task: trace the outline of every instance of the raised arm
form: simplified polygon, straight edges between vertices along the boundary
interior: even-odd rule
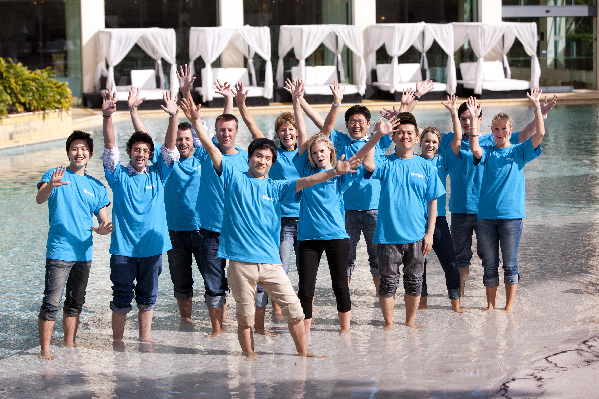
[[[419,100],[416,97],[416,93],[413,89],[409,88],[403,90],[402,96],[400,104],[400,108],[396,114],[400,112],[412,112]]]
[[[69,184],[71,183],[67,181],[63,182],[62,179],[66,170],[65,166],[60,166],[55,169],[52,174],[50,181],[41,183],[38,190],[36,197],[36,201],[38,204],[42,204],[47,201],[54,187],[60,187],[60,186]]]
[[[216,88],[215,93],[222,95],[225,99],[225,103],[223,113],[226,114],[232,114],[234,105],[233,104],[233,100],[235,96],[228,82],[221,83],[218,79],[214,83]]]
[[[103,132],[104,144],[107,149],[111,149],[115,147],[115,139],[112,121],[112,115],[116,110],[116,92],[111,95],[110,92],[105,92],[102,105],[103,125]]]
[[[365,169],[371,172],[375,170],[374,157],[375,146],[382,137],[389,134],[394,131],[397,126],[401,122],[397,119],[394,118],[388,121],[384,121],[381,119],[375,123],[374,131],[370,138],[367,142],[355,155],[350,158],[350,161],[363,159],[363,165]]]
[[[179,80],[179,84],[182,95],[183,98],[192,99],[191,91],[195,78],[191,74],[191,67],[186,64],[179,67],[179,71],[177,71],[177,76]]]
[[[107,207],[103,207],[96,216],[99,224],[98,228],[91,226],[91,229],[95,232],[100,235],[105,235],[109,234],[114,230],[113,225],[108,219]]]
[[[294,116],[298,135],[297,138],[297,144],[298,154],[301,155],[306,149],[307,136],[306,125],[302,109],[301,103],[303,99],[304,83],[300,79],[292,82],[288,81],[287,85],[291,90],[293,105]]]
[[[482,156],[482,149],[479,144],[480,128],[480,108],[475,97],[470,97],[467,102],[467,107],[470,113],[470,130],[469,135],[470,149],[476,159],[480,159]]]
[[[531,102],[534,108],[536,130],[534,134],[531,138],[531,143],[535,149],[540,145],[545,133],[544,121],[541,108],[540,101],[540,96],[543,91],[538,88],[534,88],[526,95]]]
[[[519,143],[523,142],[530,138],[536,131],[536,117],[520,132],[519,139]],[[557,95],[553,95],[555,96],[548,103],[546,95],[543,105],[541,107],[541,112],[544,118],[546,118],[546,116],[556,103],[557,101]]]
[[[320,114],[310,106],[303,96],[302,97],[300,103],[301,107],[303,111],[319,130],[323,129],[324,124],[324,120]],[[294,86],[293,82],[288,78],[285,83],[285,89],[293,95],[293,90]]]
[[[165,112],[169,114],[169,122],[166,135],[164,144],[167,149],[171,151],[175,150],[176,139],[178,127],[178,117],[177,96],[172,94],[170,91],[165,91],[163,94],[163,98],[165,105],[161,105],[161,107]]]
[[[452,121],[454,134],[452,142],[450,144],[452,150],[456,156],[458,155],[461,147],[461,142],[463,134],[457,113],[457,96],[453,95],[447,97],[447,103],[441,102],[444,107],[450,112],[450,116]]]
[[[202,145],[209,155],[212,161],[214,168],[219,176],[222,172],[222,154],[212,141],[208,134],[204,128],[200,118],[200,105],[196,106],[192,99],[183,99],[181,103],[181,107],[185,115],[190,121],[202,144]]]
[[[248,95],[248,91],[244,91],[244,87],[242,82],[235,83],[235,89],[233,92],[236,103],[242,118],[246,126],[249,130],[252,136],[252,139],[263,138],[265,137],[259,128],[255,120],[250,113],[246,105],[245,101]]]
[[[421,81],[417,81],[416,85],[415,94],[416,100],[420,100],[422,96],[431,91],[434,89],[434,82],[429,79]]]
[[[322,127],[320,132],[329,136],[334,128],[335,123],[339,114],[339,110],[345,89],[345,88],[340,85],[338,81],[334,81],[333,85],[329,87],[333,95],[333,102]]]
[[[128,106],[133,126],[135,132],[148,132],[140,116],[138,111],[138,107],[146,98],[140,98],[139,93],[139,89],[132,86],[129,92],[128,99]]]
[[[330,179],[336,176],[342,175],[346,173],[355,173],[360,161],[356,159],[351,159],[347,161],[344,161],[344,153],[337,162],[334,168],[305,177],[301,178],[296,181],[296,193],[307,187],[317,184]]]

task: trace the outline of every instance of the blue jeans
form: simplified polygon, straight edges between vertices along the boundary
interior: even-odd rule
[[[111,255],[110,262],[111,273],[110,278],[113,284],[112,288],[113,292],[113,301],[109,304],[112,311],[125,314],[132,310],[131,302],[135,297],[139,310],[152,310],[156,302],[158,286],[158,278],[162,269],[162,254],[146,257],[132,257],[116,255]]]
[[[219,234],[208,230],[203,229],[194,231],[169,231],[172,247],[168,252],[170,274],[174,287],[174,298],[185,300],[193,297],[193,287],[192,256],[193,256],[204,281],[205,291],[205,302],[209,308],[221,308],[226,302],[226,295],[228,288],[225,271],[226,261],[217,257]]]
[[[377,244],[373,242],[374,234],[378,213],[377,209],[370,210],[345,210],[345,223],[346,231],[349,236],[350,242],[350,246],[347,270],[347,275],[351,276],[355,265],[357,245],[359,241],[361,232],[363,233],[366,244],[370,267],[370,271],[373,276],[378,276],[380,275],[377,251]]]
[[[484,266],[483,283],[485,287],[497,287],[499,284],[499,248],[501,248],[501,253],[503,262],[504,276],[504,284],[509,285],[518,284],[519,280],[518,259],[518,251],[523,225],[522,219],[478,219],[479,238],[485,259]]]
[[[436,221],[432,247],[444,271],[448,296],[451,299],[457,299],[461,297],[460,280],[460,276],[450,231],[445,216],[436,217]],[[428,296],[426,278],[426,269],[427,263],[425,258],[422,291],[421,296]]]
[[[480,242],[476,214],[452,213],[451,216],[451,235],[455,251],[458,268],[465,268],[470,266],[473,254],[472,249],[472,234],[475,233],[477,238],[477,254],[482,261],[484,266],[484,262],[483,251]]]
[[[297,238],[298,230],[298,218],[290,217],[282,217],[281,222],[280,243],[279,252],[281,259],[283,268],[286,274],[288,274],[290,266],[292,252],[295,250],[296,256],[296,268],[297,266],[298,242]]]
[[[45,321],[55,321],[57,313],[66,283],[66,296],[63,309],[63,314],[69,316],[76,316],[80,314],[85,300],[86,289],[91,267],[91,261],[65,261],[46,258],[45,286],[44,295],[38,318]]]

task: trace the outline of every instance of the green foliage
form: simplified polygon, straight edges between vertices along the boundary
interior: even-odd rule
[[[69,88],[66,82],[60,82],[54,79],[55,74],[49,67],[45,69],[31,71],[20,63],[15,64],[11,59],[6,60],[0,57],[0,117],[11,113],[15,113],[37,111],[44,111],[58,109],[70,109],[73,99]]]

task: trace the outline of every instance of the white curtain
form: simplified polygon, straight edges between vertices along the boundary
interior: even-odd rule
[[[162,59],[171,64],[169,77],[170,83],[170,89],[173,94],[177,94],[179,90],[179,83],[176,73],[177,69],[176,60],[176,37],[174,29],[166,29],[152,28],[146,30],[142,36],[138,40],[138,45],[156,61],[156,71],[160,81],[160,88],[164,90],[164,75],[161,60]]]
[[[342,61],[341,53],[344,47],[343,41],[338,35],[332,32],[324,38],[323,44],[332,51],[335,55],[335,65],[337,69],[339,76],[339,81],[341,82],[345,80],[344,67]]]
[[[425,24],[425,44],[434,39],[448,56],[446,67],[446,78],[447,92],[453,95],[456,91],[457,83],[456,72],[456,68],[454,54],[458,47],[455,47],[454,32],[453,25],[449,24]]]
[[[339,39],[339,42],[347,46],[357,59],[357,72],[358,70],[357,78],[355,82],[358,87],[358,91],[362,96],[365,92],[366,86],[366,66],[363,55],[364,53],[364,41],[362,31],[358,26],[352,25],[335,25],[335,31]]]
[[[98,31],[98,65],[96,69],[95,79],[96,85],[99,89],[101,76],[107,76],[106,88],[112,92],[116,91],[116,85],[114,77],[114,66],[120,63],[134,46],[139,38],[142,34],[143,29],[108,29]],[[107,71],[104,62],[108,63],[108,69]]]
[[[395,24],[393,35],[385,39],[385,47],[389,55],[392,56],[392,81],[390,82],[390,92],[393,93],[396,91],[396,87],[400,80],[399,74],[398,57],[406,52],[416,41],[422,33],[424,27],[424,23]]]
[[[190,30],[189,49],[190,63],[193,67],[194,62],[198,57],[202,58],[205,64],[205,78],[202,82],[202,87],[201,91],[204,102],[213,100],[214,94],[212,88],[213,76],[211,64],[217,59],[224,50],[230,41],[232,36],[236,33],[236,28],[212,27],[203,28],[193,27]]]
[[[539,81],[541,73],[540,64],[536,53],[537,51],[537,25],[534,23],[511,23],[509,29],[512,29],[517,37],[523,45],[526,52],[531,58],[531,87],[535,88],[539,88]]]
[[[264,59],[266,62],[265,66],[264,97],[267,98],[272,98],[273,94],[273,81],[271,57],[271,50],[270,31],[268,27],[252,27],[247,25],[239,30],[240,35],[251,50],[251,58],[248,56],[248,66],[250,65],[250,61],[253,57],[254,52]],[[256,86],[255,72],[254,70],[253,76],[252,85]],[[251,67],[253,70],[253,60],[252,60]]]
[[[371,73],[376,67],[376,52],[385,42],[387,36],[393,34],[395,30],[391,24],[383,24],[379,25],[372,25],[366,28],[365,50],[367,78],[367,82],[371,84],[372,80]]]
[[[421,66],[425,71],[425,79],[430,79],[428,60],[426,54],[432,45],[434,41],[433,36],[425,34],[426,30],[422,33],[424,34],[419,35],[413,45],[421,54],[421,58],[420,62]],[[425,23],[425,30],[427,26]]]

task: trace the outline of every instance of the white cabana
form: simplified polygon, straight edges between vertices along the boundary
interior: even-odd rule
[[[540,64],[536,54],[537,48],[537,23],[502,22],[497,24],[475,23],[453,23],[454,31],[454,42],[456,50],[460,47],[469,39],[472,49],[477,57],[476,70],[473,83],[471,77],[467,79],[463,76],[464,87],[473,86],[474,93],[481,94],[485,84],[485,70],[495,70],[494,65],[485,63],[485,57],[490,55],[494,52],[499,53],[503,63],[504,71],[498,79],[503,81],[504,90],[509,90],[512,82],[515,89],[520,89],[525,86],[518,84],[522,81],[512,80],[506,55],[514,42],[515,38],[519,39],[528,55],[531,56],[531,77],[527,87],[539,87],[540,71]],[[470,68],[467,64],[466,69]]]
[[[211,65],[221,54],[230,42],[248,59],[247,68],[249,72],[250,96],[256,96],[259,92],[260,96],[271,99],[273,95],[273,82],[271,58],[271,51],[270,32],[268,27],[245,26],[238,28],[216,27],[190,27],[189,52],[191,66],[197,58],[201,57],[206,65],[202,74],[202,86],[200,90],[204,102],[214,99],[214,74]],[[263,89],[257,87],[253,58],[256,53],[266,61],[265,70],[265,81]],[[222,68],[221,74],[226,73],[227,68]],[[228,82],[233,86],[236,82]]]
[[[435,83],[435,90],[455,93],[457,83],[455,70],[453,30],[451,24],[428,24],[420,23],[384,24],[371,25],[366,29],[366,51],[368,67],[368,71],[377,70],[377,76],[378,82],[372,83],[381,89],[394,93],[403,89],[408,86],[412,88],[416,80],[422,80],[421,74],[415,64],[399,64],[398,57],[404,54],[412,45],[421,53],[420,68],[425,70],[425,78],[429,78],[428,63],[426,54],[435,40],[448,55],[446,70],[447,84]],[[391,65],[386,64],[376,65],[376,50],[384,45],[387,52],[392,58]]]
[[[148,28],[131,28],[129,29],[105,29],[98,31],[97,64],[95,75],[95,85],[98,90],[105,89],[118,92],[114,75],[114,66],[119,64],[136,44],[156,61],[155,74],[161,81],[157,92],[164,90],[164,74],[161,59],[171,64],[170,75],[170,88],[173,93],[177,93],[179,88],[176,72],[176,37],[174,29]],[[106,88],[100,88],[100,80],[102,76],[107,76]],[[126,87],[127,92],[130,87]],[[163,98],[161,93],[159,98]]]
[[[345,45],[349,48],[358,59],[357,80],[355,85],[355,92],[364,95],[366,87],[366,70],[363,56],[364,52],[364,45],[362,31],[357,25],[342,25],[333,24],[329,25],[282,25],[280,28],[278,50],[279,59],[276,73],[278,86],[282,87],[284,83],[284,69],[283,58],[293,48],[295,57],[299,60],[297,77],[305,81],[306,85],[306,93],[310,95],[310,82],[305,63],[306,58],[311,55],[322,43],[334,53],[337,72],[343,81],[344,75],[344,69],[340,53]],[[349,86],[346,86],[346,94],[350,93]],[[315,81],[319,81],[318,76]]]

